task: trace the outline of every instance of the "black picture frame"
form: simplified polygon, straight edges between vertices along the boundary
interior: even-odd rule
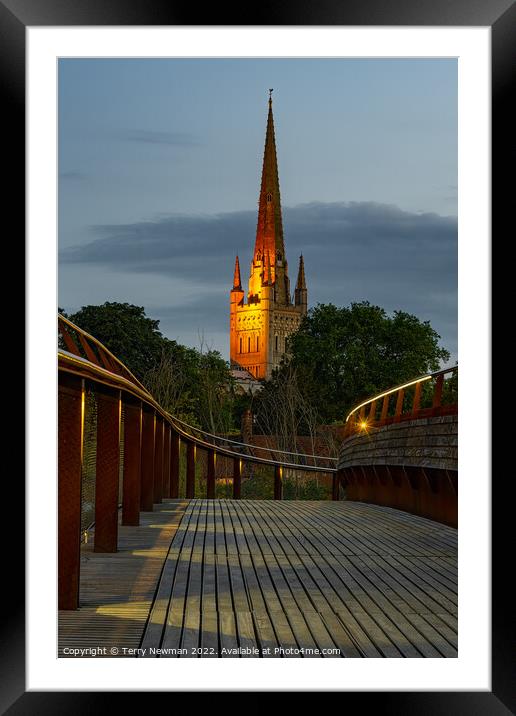
[[[509,110],[511,72],[515,72],[516,8],[513,0],[488,0],[481,2],[466,0],[352,0],[322,0],[309,4],[289,0],[281,2],[266,0],[257,5],[220,3],[202,9],[203,23],[198,22],[199,10],[196,6],[160,0],[0,0],[0,83],[5,131],[13,157],[9,164],[9,181],[5,189],[5,205],[15,221],[15,233],[21,246],[25,212],[25,33],[26,26],[179,25],[281,25],[490,26],[492,33],[492,189],[493,235],[501,243],[508,227],[513,225],[507,214],[513,205],[514,182],[505,181],[512,161],[509,149],[514,131],[514,115]],[[361,700],[361,707],[378,708],[385,714],[507,714],[516,711],[514,681],[516,651],[508,621],[513,618],[512,593],[507,589],[506,576],[511,561],[507,558],[512,520],[504,513],[511,508],[503,493],[504,487],[493,484],[492,553],[492,692],[372,692],[346,693],[346,708],[357,695]],[[0,656],[0,710],[12,716],[23,714],[63,714],[98,713],[118,707],[120,693],[25,692],[25,639],[23,539],[21,528],[14,546],[7,550],[13,558],[13,569],[9,571],[7,605],[4,610]],[[24,502],[24,482],[12,481],[8,496],[9,504],[21,507]],[[496,454],[495,446],[504,438],[493,435],[492,455]],[[146,695],[132,694],[133,706]]]

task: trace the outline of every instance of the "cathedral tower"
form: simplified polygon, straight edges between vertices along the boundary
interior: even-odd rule
[[[298,328],[302,317],[307,311],[307,292],[303,257],[300,258],[298,275],[293,302],[291,296],[284,242],[272,104],[270,89],[268,115],[260,193],[256,237],[253,258],[251,263],[247,297],[245,302],[241,279],[238,255],[235,263],[233,287],[230,294],[230,357],[232,366],[244,368],[257,379],[270,378],[273,369],[278,366],[285,351],[287,337]]]

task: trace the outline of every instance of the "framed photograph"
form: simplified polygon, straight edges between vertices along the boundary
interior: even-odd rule
[[[111,691],[349,691],[379,698],[390,712],[470,713],[473,704],[487,713],[506,713],[515,706],[508,671],[513,658],[504,625],[497,564],[491,583],[491,538],[502,544],[501,520],[491,535],[490,426],[490,211],[501,222],[507,189],[495,176],[506,164],[506,105],[515,10],[510,2],[488,9],[432,4],[416,9],[369,2],[359,8],[325,7],[312,15],[283,7],[243,25],[208,17],[201,26],[161,5],[145,10],[135,3],[111,4],[108,11],[77,3],[61,12],[47,2],[19,7],[15,1],[1,5],[12,136],[22,143],[23,108],[26,102],[27,193],[28,413],[26,618],[15,612],[5,636],[3,706],[11,714],[87,708]],[[351,305],[346,320],[380,320],[418,327],[435,351],[421,371],[355,389],[361,401],[333,392],[337,406],[310,419],[309,390],[295,398],[288,378],[272,383],[293,351],[309,361],[306,344],[292,342],[302,324],[345,319],[331,314],[332,298]],[[399,469],[348,465],[342,446],[365,435],[371,450],[393,425],[399,433],[420,419],[442,445],[456,445],[456,361],[461,363],[458,457],[461,487],[457,506],[457,471],[441,446],[438,464],[408,462]],[[211,379],[226,361],[241,405],[239,431],[221,417],[228,406],[186,402],[186,387],[195,363],[197,390],[220,401]],[[102,337],[102,321],[112,337],[143,304],[141,342],[133,356]],[[280,426],[282,410],[296,412],[303,439],[291,441]],[[279,656],[345,656],[348,661],[269,661],[275,646]],[[140,349],[159,336],[162,361],[143,365]],[[336,457],[318,433],[321,420],[335,425]],[[189,657],[222,656],[255,657],[250,669],[239,660],[192,661]],[[357,510],[342,517],[334,511],[344,496]],[[165,358],[173,353],[186,373],[169,373]],[[58,483],[56,443],[68,477]],[[490,205],[490,131],[493,136],[493,199]],[[22,201],[22,180],[12,182],[13,200]],[[59,318],[59,371],[56,375],[56,308]],[[85,476],[88,459],[96,466],[91,484]],[[86,313],[96,302],[106,309],[102,316]],[[118,559],[120,539],[132,563]],[[98,436],[89,454],[88,429]],[[385,337],[383,373],[390,359]],[[393,239],[414,234],[418,243]],[[80,440],[80,465],[72,448]],[[79,483],[69,482],[78,463]],[[161,653],[167,645],[181,653]]]

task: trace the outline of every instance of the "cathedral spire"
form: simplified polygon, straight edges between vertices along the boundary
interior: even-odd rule
[[[238,255],[237,254],[235,263],[234,274],[233,289],[241,291],[241,289],[242,291],[240,270],[239,261]]]
[[[254,255],[255,259],[260,251],[264,255],[269,252],[274,262],[278,260],[283,261],[285,257],[278,171],[272,105],[272,90],[269,90],[268,114],[261,183],[256,238]]]
[[[256,237],[253,257],[250,263],[250,268],[247,299],[242,288],[239,260],[236,256],[233,286],[230,293],[230,359],[232,367],[242,368],[259,380],[270,378],[273,370],[279,366],[286,349],[286,339],[298,329],[307,311],[307,293],[303,257],[300,257],[299,273],[295,290],[295,304],[293,304],[284,243],[272,104],[272,90],[269,90],[267,125],[263,158]]]

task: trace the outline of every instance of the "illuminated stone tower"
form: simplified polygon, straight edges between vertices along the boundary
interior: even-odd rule
[[[273,369],[278,366],[285,351],[287,337],[298,328],[302,317],[307,311],[307,292],[303,256],[300,257],[298,277],[293,302],[290,293],[290,284],[284,243],[271,94],[270,90],[268,115],[261,183],[255,246],[248,285],[247,302],[242,285],[238,255],[235,264],[233,286],[230,295],[230,357],[232,366],[246,369],[257,379],[270,378]]]

